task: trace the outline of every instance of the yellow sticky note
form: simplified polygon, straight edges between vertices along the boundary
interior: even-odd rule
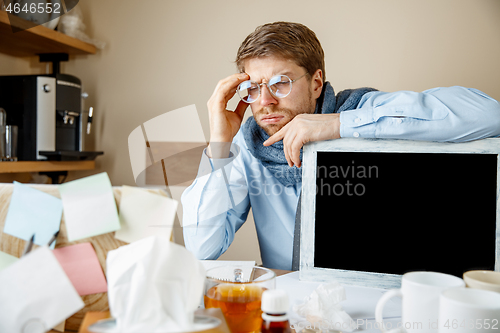
[[[168,238],[171,236],[178,203],[177,201],[161,195],[152,193],[143,189],[126,186],[122,186],[122,195],[119,210],[119,215],[121,226],[120,230],[115,232],[115,238],[130,243],[140,239],[152,236],[163,236]]]

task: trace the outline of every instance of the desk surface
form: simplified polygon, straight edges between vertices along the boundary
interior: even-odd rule
[[[108,311],[104,311],[100,313],[96,312],[93,312],[93,316],[92,317],[94,318],[92,322],[94,322],[97,320],[103,319],[108,317],[109,313]],[[276,274],[278,276],[290,273],[290,271],[284,270],[272,269]],[[229,331],[224,328],[220,329],[207,331],[205,332],[216,333],[229,333]],[[64,333],[74,333],[76,332],[85,333],[89,332],[85,329],[83,330],[77,331],[69,330],[65,330]],[[83,321],[82,322],[82,328],[85,328],[90,325],[90,323]],[[58,331],[54,330],[50,330],[49,333],[61,333]]]
[[[225,322],[224,316],[220,309],[213,308],[211,309],[198,309],[195,314],[208,316],[215,317],[221,320],[222,324],[217,327],[216,328],[200,332],[198,333],[231,333]],[[91,333],[87,328],[91,325],[100,320],[109,318],[109,310],[104,312],[88,312],[85,317],[78,333]],[[57,332],[53,330],[52,332]]]
[[[91,170],[95,169],[95,163],[94,159],[89,161],[27,161],[5,162],[0,162],[0,173],[12,173],[35,172],[67,171],[82,170]]]

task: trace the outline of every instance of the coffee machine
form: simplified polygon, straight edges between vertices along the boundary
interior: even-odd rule
[[[104,152],[85,151],[84,143],[88,125],[92,120],[91,116],[85,118],[82,108],[82,87],[80,79],[74,76],[60,73],[60,61],[67,61],[69,57],[67,54],[47,54],[39,56],[41,62],[52,62],[52,74],[40,75],[26,75],[0,76],[0,106],[7,111],[7,125],[18,125],[18,159],[27,161],[42,160],[84,160],[93,159]]]

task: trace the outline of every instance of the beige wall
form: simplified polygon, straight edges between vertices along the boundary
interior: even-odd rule
[[[80,5],[83,11],[88,34],[97,39],[107,42],[107,47],[96,55],[72,57],[71,62],[62,65],[63,71],[81,78],[90,96],[86,106],[95,106],[94,138],[95,148],[106,153],[97,159],[98,171],[107,171],[114,185],[134,185],[128,154],[127,139],[130,132],[145,121],[171,110],[195,103],[207,138],[209,133],[206,103],[218,81],[236,71],[233,62],[238,45],[257,25],[278,20],[296,21],[305,24],[317,33],[326,54],[326,75],[336,91],[364,86],[371,86],[386,91],[409,90],[420,91],[434,87],[458,85],[478,88],[500,101],[500,1],[496,0],[380,0],[376,1],[362,0],[290,0],[239,2],[223,0],[148,0],[139,2],[127,0],[83,0]],[[37,64],[36,59],[19,59],[0,55],[0,73],[5,74],[39,73],[45,71],[45,66]],[[250,235],[239,233],[243,241],[250,238],[255,250],[255,238],[251,228],[245,226]],[[70,178],[79,178],[89,173],[70,173]],[[247,245],[238,248],[248,249]]]

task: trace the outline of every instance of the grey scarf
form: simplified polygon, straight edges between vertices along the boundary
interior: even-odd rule
[[[243,133],[245,141],[252,155],[256,158],[285,186],[293,185],[301,181],[302,173],[301,168],[294,167],[289,167],[283,151],[283,141],[281,140],[270,146],[263,146],[263,142],[267,140],[269,136],[256,122],[253,116],[247,120],[243,126]],[[376,91],[376,89],[370,88],[346,89],[335,95],[333,88],[328,81],[326,82],[316,104],[315,114],[323,114],[338,113],[343,111],[356,109],[363,95],[371,91]],[[302,148],[299,156],[302,161]]]

